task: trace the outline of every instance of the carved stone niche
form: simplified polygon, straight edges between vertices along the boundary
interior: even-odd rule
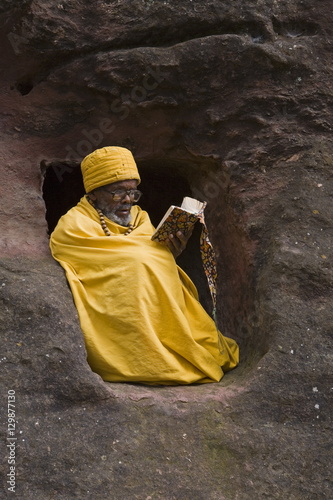
[[[172,160],[158,159],[137,161],[141,179],[140,189],[143,193],[140,203],[141,208],[148,212],[153,224],[156,226],[170,205],[179,205],[184,196],[191,196],[208,202],[205,214],[206,221],[217,258],[218,272],[218,303],[217,312],[219,327],[224,334],[236,339],[240,345],[242,354],[242,362],[239,368],[223,379],[223,383],[227,384],[254,367],[267,349],[267,336],[263,327],[259,328],[260,320],[256,311],[257,302],[253,276],[253,243],[246,232],[240,215],[236,208],[239,201],[229,192],[230,176],[226,168],[210,158],[202,158],[198,160]],[[55,161],[41,163],[41,170],[44,178],[43,190],[49,234],[53,231],[60,217],[76,204],[84,194],[84,189],[79,162]],[[212,311],[212,303],[206,279],[202,266],[199,248],[201,224],[197,223],[186,250],[178,259],[178,264],[190,277],[197,287],[202,305],[210,315]]]

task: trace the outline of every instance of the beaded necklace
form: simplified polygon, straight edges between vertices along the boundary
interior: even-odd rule
[[[105,221],[104,215],[102,211],[94,205],[93,201],[87,196],[87,198],[90,204],[94,207],[97,212],[99,216],[101,226],[106,236],[111,236],[111,232],[109,230]],[[134,230],[135,226],[130,223],[127,226],[127,231],[123,234],[124,236],[128,235]]]
[[[101,226],[106,236],[111,236],[111,233],[108,228],[105,221],[103,212],[99,209],[95,207],[100,219]],[[124,235],[125,236],[129,234],[133,231],[134,227],[133,225],[129,223],[127,226],[128,228]]]

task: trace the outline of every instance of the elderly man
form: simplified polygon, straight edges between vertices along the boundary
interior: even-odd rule
[[[86,194],[77,205],[61,218],[51,237],[50,245],[53,256],[65,270],[78,312],[90,366],[97,373],[107,382],[134,382],[165,385],[218,382],[224,373],[238,364],[238,346],[234,341],[224,336],[217,330],[214,322],[199,303],[196,288],[189,278],[176,264],[175,258],[184,248],[187,240],[181,233],[171,235],[166,246],[150,240],[154,229],[147,213],[134,204],[139,201],[141,193],[137,188],[140,178],[133,156],[129,150],[119,147],[104,147],[93,152],[82,161],[81,167]]]

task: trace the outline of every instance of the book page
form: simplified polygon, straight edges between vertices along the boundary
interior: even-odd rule
[[[202,207],[204,203],[197,200],[193,198],[189,197],[184,197],[183,200],[181,207],[183,209],[191,213],[198,213]]]

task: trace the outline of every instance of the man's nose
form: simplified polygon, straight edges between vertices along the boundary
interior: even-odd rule
[[[131,197],[129,193],[126,193],[123,199],[122,198],[122,202],[131,203],[132,201]]]

